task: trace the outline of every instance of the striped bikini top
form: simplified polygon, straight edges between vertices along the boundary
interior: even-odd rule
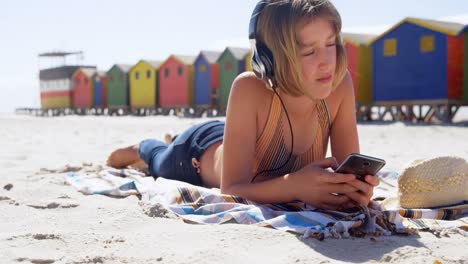
[[[288,173],[294,172],[300,169],[314,161],[325,158],[328,145],[328,141],[330,132],[331,124],[328,108],[324,100],[319,101],[316,107],[319,123],[316,135],[311,148],[300,155],[296,155],[292,154],[291,158],[285,166],[280,168],[287,160],[290,154],[290,150],[288,150],[285,143],[285,134],[283,130],[283,117],[284,113],[279,97],[274,95],[272,101],[268,118],[265,127],[256,143],[256,150],[253,171],[253,175],[259,177],[266,176],[270,176],[274,177],[284,175]],[[287,131],[286,136],[291,136]]]

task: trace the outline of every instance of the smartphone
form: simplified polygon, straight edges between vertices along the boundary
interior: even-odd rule
[[[359,180],[364,181],[364,177],[367,175],[371,175],[375,176],[386,164],[385,160],[377,158],[356,153],[351,153],[345,160],[337,169],[335,172],[340,173],[354,174]]]

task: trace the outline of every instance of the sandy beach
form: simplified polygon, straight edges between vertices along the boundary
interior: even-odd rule
[[[146,138],[162,138],[166,131],[180,132],[191,125],[207,119],[186,119],[175,117],[112,117],[72,116],[45,118],[0,113],[0,263],[340,263],[344,262],[363,263],[462,263],[468,263],[467,237],[457,234],[439,238],[430,233],[421,232],[419,236],[399,236],[319,241],[314,239],[303,240],[297,235],[267,228],[230,224],[215,226],[186,224],[180,219],[153,217],[146,212],[135,196],[121,199],[97,195],[87,196],[80,193],[65,181],[66,171],[84,165],[103,165],[109,153],[115,148],[137,143]],[[457,116],[455,125],[419,125],[400,123],[375,123],[359,124],[358,128],[362,153],[384,158],[387,162],[386,170],[400,171],[413,160],[453,155],[468,159],[468,116],[466,112]]]

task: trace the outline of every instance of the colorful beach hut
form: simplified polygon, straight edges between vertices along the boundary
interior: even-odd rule
[[[73,74],[72,80],[73,82],[73,108],[89,108],[93,106],[93,77],[96,72],[96,69],[80,68]]]
[[[195,105],[210,105],[213,103],[212,98],[213,94],[218,93],[219,85],[219,65],[216,63],[222,52],[210,51],[201,51],[195,61],[194,66],[195,70],[194,91],[194,101]]]
[[[459,99],[463,97],[463,79],[464,37],[460,34],[465,26],[461,24],[414,18],[406,18],[387,31],[371,41],[373,52],[373,96],[375,101],[422,100],[451,99]]]
[[[131,68],[129,75],[130,81],[130,107],[135,108],[139,108],[143,107],[154,108],[158,105],[158,71],[161,64],[161,61],[140,60],[135,66]]]
[[[221,107],[226,107],[232,83],[236,76],[243,72],[251,69],[250,63],[251,57],[251,51],[247,48],[243,48],[227,47],[223,52],[217,61],[219,65],[219,74],[220,84],[219,91],[218,102]]]
[[[464,72],[463,76],[464,90],[464,97],[463,95],[464,100],[468,100],[468,26],[466,26],[462,32],[462,33],[464,40],[464,56],[463,66]]]
[[[245,71],[249,71],[251,72],[253,71],[251,62],[253,54],[252,53],[251,51],[250,53],[250,49],[248,54],[249,55],[247,55],[245,60],[246,66]]]
[[[159,72],[159,105],[162,107],[173,107],[188,106],[193,104],[194,66],[193,67],[196,57],[191,56],[172,55],[161,64]]]
[[[359,103],[367,103],[372,101],[372,50],[368,43],[376,36],[374,35],[347,33],[342,33],[342,36],[345,43],[348,59],[348,69],[352,77],[355,91],[356,101]]]
[[[51,68],[40,70],[39,74],[40,84],[40,88],[41,108],[44,109],[72,108],[73,98],[73,83],[72,78],[74,73],[80,68],[86,68],[95,69],[95,66],[60,66],[62,67]]]
[[[119,64],[114,64],[107,72],[107,104],[109,108],[125,107],[129,105],[129,81],[128,74],[132,66],[133,65]]]
[[[93,82],[93,106],[96,107],[106,107],[107,105],[106,99],[107,95],[107,81],[106,72],[102,71],[96,71],[92,78]]]

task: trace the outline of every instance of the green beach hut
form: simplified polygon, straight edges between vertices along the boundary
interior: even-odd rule
[[[247,63],[251,57],[251,49],[245,48],[227,47],[218,59],[217,62],[219,66],[219,88],[218,103],[221,108],[226,108],[230,91],[233,80],[241,73],[249,69],[247,67]]]
[[[107,73],[107,104],[109,108],[128,107],[129,105],[129,78],[128,74],[133,65],[119,64],[114,64],[111,68]]]

